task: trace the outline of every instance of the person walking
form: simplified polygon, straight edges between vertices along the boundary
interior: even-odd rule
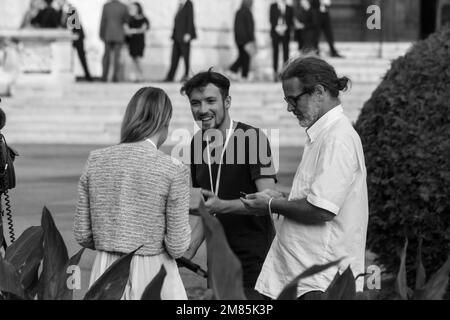
[[[188,0],[180,0],[178,10],[175,17],[174,26],[172,36],[173,44],[171,62],[170,68],[164,82],[173,82],[178,66],[180,58],[183,57],[185,66],[185,70],[182,82],[186,81],[188,77],[190,69],[190,61],[191,41],[197,38],[194,15],[194,10],[192,1]]]
[[[129,5],[130,15],[130,19],[126,28],[127,39],[126,37],[130,55],[133,61],[135,69],[135,82],[141,82],[143,79],[143,70],[142,66],[141,61],[144,55],[145,47],[146,43],[145,39],[146,33],[150,28],[150,22],[144,14],[143,9],[141,3],[135,2]]]
[[[367,188],[367,175],[362,144],[360,138],[345,113],[338,94],[347,89],[349,78],[338,78],[333,67],[323,60],[313,57],[296,59],[281,72],[281,80],[288,111],[293,113],[299,122],[300,126],[305,128],[308,139],[305,146],[302,159],[294,178],[290,195],[287,199],[280,193],[274,190],[267,190],[247,196],[241,200],[249,211],[253,210],[257,213],[264,209],[272,213],[276,213],[284,218],[274,240],[256,284],[256,290],[268,298],[276,299],[285,287],[300,274],[313,265],[323,265],[344,258],[351,267],[354,275],[365,274],[365,250],[369,210]],[[297,291],[297,298],[305,300],[322,298],[338,271],[342,272],[338,265],[299,281]],[[363,290],[364,279],[359,278],[356,283],[357,291]]]
[[[125,41],[125,26],[129,20],[128,7],[118,0],[109,0],[104,6],[103,8],[100,27],[100,39],[104,42],[105,46],[103,61],[103,68],[102,81],[108,82],[111,59],[112,55],[113,67],[113,74],[112,78],[113,82],[119,82],[120,66],[120,60],[122,47]]]
[[[238,58],[232,65],[230,68],[232,78],[237,80],[237,73],[241,70],[242,79],[247,79],[249,73],[251,61],[251,57],[254,53],[256,47],[255,40],[255,29],[253,15],[251,9],[253,4],[253,0],[243,0],[240,9],[236,12],[234,26],[234,34],[235,40],[238,50]]]
[[[331,57],[342,58],[343,56],[339,54],[335,47],[334,42],[334,38],[331,21],[330,13],[329,13],[331,5],[331,0],[320,0],[320,31],[324,34],[327,41],[330,49],[330,53]]]
[[[158,150],[167,138],[169,125],[172,115],[172,104],[166,93],[158,88],[148,87],[141,89],[133,96],[126,109],[122,124],[120,144],[91,152],[78,184],[78,201],[74,224],[74,233],[76,241],[82,246],[97,251],[90,278],[90,286],[118,259],[140,247],[131,260],[130,275],[122,299],[131,300],[140,299],[146,287],[164,266],[167,273],[161,292],[161,299],[180,300],[188,299],[179,273],[175,259],[183,256],[190,243],[189,209],[190,193],[189,169],[177,160]]]
[[[93,79],[89,70],[88,64],[86,56],[85,45],[84,46],[85,35],[83,27],[81,24],[80,18],[78,12],[74,6],[66,0],[60,1],[61,13],[61,23],[62,27],[71,30],[73,34],[77,36],[77,39],[73,41],[73,46],[76,50],[79,58],[80,63],[84,71],[86,81],[90,82],[94,80]],[[76,22],[75,25],[71,25],[70,21]]]
[[[287,5],[286,0],[276,0],[270,7],[270,15],[271,33],[273,55],[273,59],[274,81],[278,81],[279,53],[279,48],[281,44],[283,51],[283,62],[286,63],[289,58],[289,48],[291,36],[291,32],[293,24],[293,9],[291,6]]]

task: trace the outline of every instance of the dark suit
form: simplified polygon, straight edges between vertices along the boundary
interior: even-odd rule
[[[337,51],[334,46],[334,38],[331,25],[331,21],[329,11],[329,7],[325,5],[325,10],[324,12],[320,12],[320,28],[321,32],[323,32],[328,43],[330,49],[331,55],[338,55]]]
[[[31,24],[36,27],[43,28],[57,28],[60,26],[60,22],[61,14],[57,10],[50,6],[47,6],[47,7],[39,11],[37,15],[31,20]]]
[[[242,77],[247,78],[249,72],[250,64],[250,56],[245,49],[245,45],[251,42],[255,42],[255,31],[253,15],[251,11],[248,7],[243,6],[236,12],[234,26],[234,31],[235,41],[238,48],[239,55],[237,61],[230,67],[230,71],[237,72],[242,68]]]
[[[320,0],[309,0],[311,8],[306,12],[305,17],[304,46],[304,50],[312,50],[319,54],[320,23],[321,25],[320,8]]]
[[[280,44],[282,44],[283,50],[283,61],[287,62],[289,58],[289,48],[291,33],[293,22],[293,8],[287,5],[283,14],[277,4],[278,3],[273,3],[270,8],[270,16],[271,32],[273,55],[273,68],[276,73],[278,71],[279,49]],[[283,35],[278,34],[276,30],[277,25],[281,22],[287,28]]]
[[[194,19],[194,11],[192,1],[187,0],[184,5],[180,7],[175,17],[174,26],[172,36],[173,43],[171,63],[170,69],[165,80],[173,81],[178,65],[180,57],[183,57],[185,65],[185,77],[188,76],[190,68],[190,55],[191,41],[186,42],[184,40],[184,36],[189,33],[191,40],[196,39],[197,36]]]
[[[301,0],[294,0],[293,5],[293,14],[295,19],[299,22],[303,24],[305,24],[307,17],[307,11],[301,6],[300,1]],[[305,30],[304,28],[302,29],[295,29],[295,38],[298,43],[298,48],[299,50],[303,50],[305,43]]]
[[[103,75],[102,77],[103,81],[107,81],[111,56],[112,53],[114,56],[113,82],[117,82],[119,79],[120,55],[122,47],[125,41],[125,34],[124,25],[128,22],[129,18],[128,7],[117,0],[112,0],[104,5],[102,15],[100,29],[100,38],[105,42],[105,52],[103,60]]]
[[[91,81],[92,79],[88,66],[87,62],[85,49],[84,44],[85,35],[82,25],[78,28],[74,27],[71,32],[75,35],[79,37],[73,41],[73,46],[77,51],[79,59],[84,71],[86,80]],[[69,28],[68,23],[69,17],[73,16],[78,14],[75,8],[72,5],[68,11],[69,12],[63,12],[61,22],[63,28]]]

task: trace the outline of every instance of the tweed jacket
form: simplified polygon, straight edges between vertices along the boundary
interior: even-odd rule
[[[91,152],[78,185],[78,202],[74,225],[75,238],[81,246],[101,251],[124,253],[128,253],[140,246],[145,245],[135,254],[142,255],[156,255],[166,252],[175,259],[181,257],[188,248],[190,241],[189,208],[190,186],[189,170],[182,163],[158,150],[147,140],[139,143],[122,144]]]

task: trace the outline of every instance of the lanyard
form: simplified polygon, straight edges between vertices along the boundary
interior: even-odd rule
[[[213,182],[212,173],[211,156],[210,152],[209,139],[207,140],[207,144],[208,164],[210,181],[211,191],[217,196],[218,196],[220,183],[221,175],[221,170],[224,154],[225,152],[230,139],[233,133],[233,122],[230,118],[230,127],[228,131],[227,132],[227,136],[223,148],[220,160],[219,165],[216,181],[216,185],[214,189]]]
[[[150,143],[157,149],[158,149],[154,142],[150,139],[146,139],[146,141]]]

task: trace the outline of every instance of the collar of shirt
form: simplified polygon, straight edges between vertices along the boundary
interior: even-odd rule
[[[155,149],[158,149],[155,143],[150,139],[146,139],[146,141],[150,143],[150,144],[154,146]]]
[[[306,131],[307,135],[309,139],[310,143],[313,143],[317,138],[323,130],[324,130],[332,123],[340,118],[343,114],[343,109],[342,105],[338,105],[329,111],[324,115],[315,123],[308,129]]]

